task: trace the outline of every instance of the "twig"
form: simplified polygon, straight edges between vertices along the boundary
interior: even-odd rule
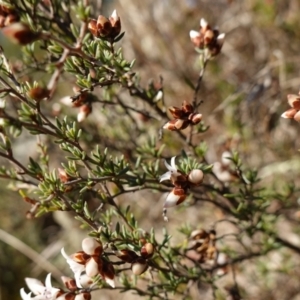
[[[47,259],[42,256],[37,252],[20,240],[8,233],[1,229],[0,230],[0,240],[14,248],[26,256],[30,259],[37,265],[38,265],[42,268],[47,272],[52,274],[56,279],[56,280],[60,281],[63,274],[62,272],[53,265],[47,261]]]

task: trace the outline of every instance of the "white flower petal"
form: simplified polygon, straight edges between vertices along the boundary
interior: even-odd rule
[[[191,30],[189,33],[191,39],[194,39],[200,37],[200,33],[194,30]]]
[[[176,156],[175,156],[171,158],[171,166],[174,171],[177,172],[177,167],[175,163]]]
[[[56,299],[57,294],[59,293],[60,289],[54,288],[52,287],[51,280],[51,275],[50,272],[47,276],[46,281],[46,286],[40,281],[36,279],[32,278],[25,278],[26,283],[31,291],[32,291],[32,293],[36,295],[34,298],[31,298],[31,293],[30,293],[26,295],[25,291],[24,290],[19,293],[21,293],[21,297],[26,300],[28,299],[43,300],[52,300]]]
[[[167,172],[160,176],[160,182],[167,180],[170,180],[171,178],[172,173],[170,172],[171,171]]]
[[[74,274],[76,282],[76,284],[79,279],[81,274],[85,269],[85,266],[74,261],[71,257],[67,255],[63,247],[61,250],[61,254],[63,255],[70,267]]]
[[[166,208],[173,207],[177,205],[177,203],[181,196],[176,195],[172,192],[170,192],[167,197],[165,201],[164,206]]]
[[[161,176],[160,177],[160,182],[164,181],[165,180],[172,180],[170,179],[176,180],[177,177],[182,175],[182,173],[178,172],[178,170],[175,162],[176,158],[176,156],[175,156],[171,158],[171,164],[168,164],[166,160],[165,159],[164,163],[166,167],[169,171],[165,173]]]
[[[72,100],[70,96],[66,96],[60,99],[60,101],[61,103],[67,106],[74,106]]]
[[[81,282],[77,283],[76,281],[77,287],[88,289],[86,288],[91,288],[94,284],[93,279],[85,274],[84,274],[80,276],[79,281]]]
[[[45,286],[48,288],[52,288],[51,277],[51,273],[49,273],[46,278],[45,282]]]
[[[219,40],[221,40],[225,39],[225,33],[221,33],[223,34],[219,34],[217,38]]]
[[[111,15],[110,17],[116,22],[116,21],[120,20],[120,19],[119,15],[118,15],[116,10],[114,10]]]
[[[90,255],[94,255],[96,252],[97,248],[101,247],[101,244],[93,238],[89,237],[84,239],[83,238],[82,245],[82,249],[86,254]]]
[[[24,289],[23,287],[20,291],[20,293],[22,300],[28,300],[32,299],[31,296],[32,293],[31,292],[27,294]]]
[[[112,287],[113,288],[115,288],[115,284],[114,279],[111,279],[107,277],[104,278],[104,279],[106,283]]]
[[[163,92],[160,90],[159,90],[156,95],[154,99],[155,101],[156,102],[162,99],[163,97]]]
[[[171,168],[171,164],[170,166],[166,160],[164,160],[164,163],[166,167],[169,171],[173,171],[172,166]]]
[[[25,281],[28,287],[34,295],[39,295],[43,293],[45,289],[45,288],[44,284],[40,281],[34,278],[25,278]]]
[[[206,28],[208,25],[207,21],[203,18],[201,18],[200,21],[200,25],[202,28]]]
[[[86,262],[85,268],[86,274],[90,277],[92,277],[100,273],[99,272],[98,263],[94,260],[93,256],[92,259],[91,257],[87,263]]]
[[[171,164],[168,164],[166,160],[165,159],[164,163],[167,169],[171,172],[172,172],[176,173],[177,171],[177,167],[175,163],[176,156],[175,156],[171,158]]]

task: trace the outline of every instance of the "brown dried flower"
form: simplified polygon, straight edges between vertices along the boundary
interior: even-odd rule
[[[47,88],[39,86],[38,86],[31,88],[28,92],[28,96],[33,99],[37,101],[40,101],[48,97],[50,92]]]
[[[88,27],[90,31],[95,37],[113,40],[120,34],[121,28],[121,23],[120,18],[117,13],[115,9],[109,18],[107,18],[103,15],[99,15],[97,20],[93,19],[89,21]]]
[[[15,10],[13,8],[2,5],[0,5],[0,28],[2,28],[11,24],[15,23],[15,22],[19,21],[19,17]]]
[[[23,23],[19,22],[18,23],[14,23],[10,25],[5,27],[2,29],[2,33],[13,42],[17,44],[24,45],[26,45],[35,41],[40,37],[40,34],[32,31],[29,27],[29,26]]]
[[[299,95],[296,95],[290,94],[287,96],[288,102],[291,107],[291,108],[284,112],[281,116],[281,117],[291,119],[297,120],[295,121],[300,122],[300,95],[299,97],[300,93],[299,91]]]
[[[186,101],[184,101],[181,108],[177,107],[174,106],[169,108],[169,110],[174,118],[174,120],[172,120],[167,123],[162,128],[167,129],[173,131],[177,131],[182,130],[186,128],[190,125],[194,125],[198,124],[201,120],[202,118],[202,114],[196,113],[195,114],[194,109],[192,105]]]
[[[199,31],[191,30],[190,32],[190,36],[191,40],[195,46],[196,48],[204,50],[205,49],[207,50],[207,54],[211,56],[215,56],[220,53],[222,47],[224,42],[225,35],[223,32],[221,35],[217,29],[212,29],[203,17],[200,21],[200,27]]]

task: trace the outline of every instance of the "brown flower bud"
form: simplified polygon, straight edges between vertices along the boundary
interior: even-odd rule
[[[97,37],[105,37],[109,36],[112,31],[112,26],[109,20],[105,16],[101,15],[99,15],[97,21]]]
[[[207,250],[209,246],[208,240],[205,240],[203,243],[199,244],[197,244],[197,248],[195,249],[198,253],[202,254],[206,254]]]
[[[99,15],[97,20],[93,19],[91,19],[88,25],[88,28],[93,35],[98,38],[113,39],[119,35],[121,30],[121,23],[120,18],[117,13],[115,9],[112,14],[109,18],[109,19],[102,15]]]
[[[134,275],[140,275],[142,274],[147,270],[148,266],[148,265],[145,259],[141,257],[139,258],[132,264],[131,268]]]
[[[98,33],[97,25],[97,21],[95,19],[91,19],[89,23],[88,24],[88,28],[93,35],[97,37]]]
[[[300,122],[300,111],[298,111],[294,116],[294,120],[298,122]]]
[[[5,15],[5,16],[10,14],[14,14],[15,12],[16,11],[12,8],[4,5],[0,5],[0,13],[1,15]]]
[[[194,109],[192,105],[186,101],[184,101],[182,105],[182,109],[184,113],[192,113]]]
[[[75,279],[69,277],[63,276],[62,275],[61,279],[63,283],[66,287],[68,289],[71,291],[76,291],[78,289],[76,283]]]
[[[208,50],[208,54],[211,56],[216,56],[220,51],[222,47],[224,42],[225,34],[219,34],[219,31],[216,29],[212,29],[204,19],[200,19],[200,28],[199,32],[192,30],[190,32],[190,36],[191,40],[196,47],[200,49],[204,49]]]
[[[5,19],[4,26],[8,26],[18,21],[19,21],[19,17],[15,14],[9,14]]]
[[[63,300],[75,300],[76,295],[72,292],[68,292],[70,293],[58,293],[57,297],[59,297],[56,299]]]
[[[92,106],[89,104],[85,104],[81,106],[80,105],[80,110],[77,116],[77,121],[80,122],[84,121],[92,111]]]
[[[182,130],[188,127],[189,125],[189,120],[179,119],[175,119],[170,121],[163,126],[164,129],[167,129],[173,131],[177,131]]]
[[[147,259],[148,258],[152,257],[154,252],[154,248],[152,243],[145,243],[142,247],[140,252],[142,257]]]
[[[0,28],[1,28],[5,27],[6,17],[2,15],[0,15]]]
[[[115,271],[112,263],[108,261],[104,260],[103,259],[103,264],[101,274],[104,278],[106,282],[112,286],[114,286],[114,284],[113,280],[115,276]]]
[[[118,15],[116,10],[114,10],[112,14],[109,18],[109,20],[112,26],[111,35],[110,33],[111,38],[115,38],[116,37],[120,34],[121,30],[121,24],[120,17]]]
[[[28,96],[33,99],[37,101],[43,100],[44,98],[48,97],[50,92],[47,88],[39,86],[35,86],[37,87],[34,87],[28,91]]]
[[[205,31],[204,36],[204,45],[209,45],[212,41],[214,39],[215,35],[214,31],[210,29],[209,29]]]
[[[78,94],[72,97],[71,96],[72,101],[72,105],[75,107],[79,107],[83,105],[85,103],[89,102],[88,99],[89,99],[89,95],[92,95],[87,92],[81,92],[80,88],[78,86],[74,86],[73,89],[74,93],[76,93]]]
[[[90,257],[91,256],[87,255],[84,251],[79,251],[75,253],[70,256],[74,261],[80,264],[85,264],[86,262]]]
[[[91,300],[92,298],[91,299],[91,294],[88,292],[82,292],[84,293],[77,294],[74,299],[75,300]],[[68,298],[67,300],[69,300]]]
[[[19,22],[20,23],[14,23],[2,29],[2,33],[13,42],[17,44],[25,45],[31,43],[39,38],[40,34],[38,33],[33,32],[27,25]]]
[[[208,260],[213,260],[215,259],[217,254],[217,250],[215,246],[209,246],[207,249],[206,253]]]
[[[64,183],[68,182],[71,178],[66,172],[64,169],[58,168],[58,175],[62,183]]]
[[[297,95],[296,95],[291,94],[287,95],[288,102],[290,106],[297,110],[300,110],[300,97]]]
[[[225,38],[225,34],[223,33],[219,35],[218,35],[213,46],[214,47],[209,47],[210,51],[212,56],[215,56],[220,53],[222,47],[224,43]]]
[[[175,206],[181,203],[185,200],[186,196],[186,190],[182,188],[178,187],[176,187],[172,189],[172,190],[168,195],[165,201],[164,206],[166,208]]]
[[[282,118],[286,118],[290,119],[294,118],[295,114],[296,116],[297,110],[293,108],[290,108],[281,115]]]
[[[174,106],[173,106],[169,108],[169,110],[174,118],[177,119],[183,118],[183,113],[182,109]]]
[[[188,118],[192,123],[194,125],[198,124],[202,119],[202,114],[197,113],[193,113],[191,114],[190,114]]]
[[[123,249],[118,252],[117,257],[124,261],[124,262],[131,263],[137,259],[138,257],[138,255],[133,251],[127,249]]]
[[[201,229],[197,229],[197,230],[192,231],[190,237],[191,239],[196,240],[207,238],[209,235],[205,230]]]

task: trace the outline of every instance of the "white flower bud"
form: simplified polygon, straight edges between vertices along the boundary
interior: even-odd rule
[[[82,242],[82,249],[86,254],[91,255],[99,254],[99,252],[102,253],[102,244],[95,240],[94,238],[88,237],[89,238],[85,238]]]
[[[87,276],[92,277],[98,274],[99,272],[98,268],[98,264],[93,257],[92,258],[91,257],[87,263],[86,263],[85,267],[85,271],[87,275]]]
[[[131,268],[134,275],[140,275],[146,271],[148,267],[148,265],[146,261],[142,258],[139,258],[137,261],[132,264]]]
[[[191,171],[188,176],[188,181],[193,184],[198,185],[202,183],[204,176],[203,172],[201,172],[203,171],[199,169],[195,169]]]

